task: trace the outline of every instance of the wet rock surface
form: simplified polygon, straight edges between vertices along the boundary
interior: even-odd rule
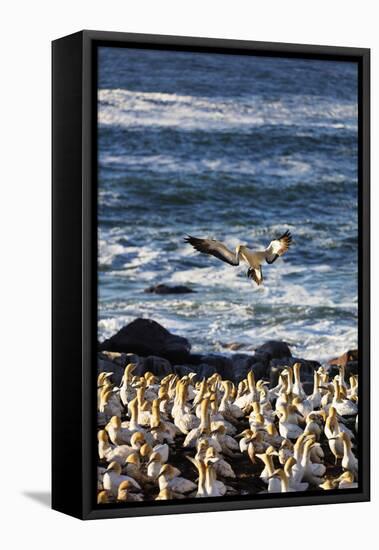
[[[351,375],[357,375],[358,373],[359,362],[358,361],[358,350],[349,350],[337,358],[331,359],[328,363],[331,366],[332,372],[337,372],[339,367],[345,367],[345,381],[347,381]]]
[[[303,382],[311,385],[313,381],[313,374],[320,366],[320,362],[292,356],[291,350],[286,342],[276,341],[269,341],[256,348],[255,352],[247,353],[213,353],[207,354],[191,353],[191,344],[187,339],[171,333],[158,323],[148,319],[137,319],[100,345],[101,351],[99,355],[98,371],[105,370],[114,372],[113,379],[114,383],[119,384],[125,367],[129,362],[137,363],[135,374],[140,376],[149,371],[157,376],[162,377],[174,372],[181,376],[195,371],[198,380],[210,376],[215,372],[219,373],[223,379],[228,379],[236,383],[245,378],[251,369],[254,373],[256,378],[270,381],[270,387],[275,386],[278,382],[278,377],[284,368],[292,366],[297,362],[302,364],[301,373]],[[345,366],[346,372],[346,378],[358,372],[357,350],[351,350],[335,359],[329,361],[330,374],[338,373],[338,366]]]
[[[286,342],[271,341],[264,344],[251,353],[229,353],[191,354],[189,345],[186,355],[178,360],[171,360],[158,354],[140,355],[136,352],[125,353],[113,350],[100,351],[98,355],[98,371],[113,372],[111,379],[113,384],[120,385],[125,366],[133,362],[136,366],[133,375],[142,376],[147,372],[151,372],[160,379],[175,372],[179,377],[195,373],[194,383],[218,373],[225,379],[231,380],[236,384],[247,376],[249,371],[253,371],[257,380],[269,380],[271,388],[277,385],[279,375],[285,367],[293,366],[297,362],[301,363],[301,375],[302,385],[306,395],[311,395],[313,388],[313,372],[320,367],[320,362],[293,357]],[[226,486],[227,495],[256,495],[262,492],[267,492],[267,486],[260,477],[263,467],[261,460],[251,461],[247,453],[236,450],[222,457],[232,466],[236,476],[234,479],[218,476]],[[183,447],[185,436],[179,433],[170,444],[169,453],[169,463],[180,470],[182,476],[196,484],[198,480],[198,471],[187,457],[194,457],[195,449]],[[323,432],[318,442],[324,454],[321,461],[326,468],[323,479],[336,479],[342,472],[340,461],[336,462],[331,452],[326,436]],[[144,487],[144,500],[148,501],[156,498],[159,491],[157,483],[147,483]],[[234,420],[237,435],[250,426],[246,414]],[[344,425],[356,436],[355,417],[344,416]],[[341,362],[334,360],[328,367],[329,376],[340,373]],[[358,368],[358,360],[348,354],[348,359],[344,364],[346,371],[350,368]],[[99,415],[98,428],[103,430],[106,421]],[[282,468],[277,456],[273,456],[274,468]],[[121,420],[126,422],[129,418],[126,408],[121,414]],[[319,490],[318,484],[311,483],[306,491]],[[98,464],[105,469],[108,463],[103,458]],[[355,454],[359,460],[358,448],[354,447]],[[197,493],[190,493],[186,497],[193,497]],[[273,421],[278,429],[278,418]],[[169,335],[174,336],[161,327]]]
[[[184,285],[178,285],[172,286],[164,284],[154,285],[149,287],[144,290],[145,293],[150,293],[163,295],[172,294],[181,294],[192,293],[196,292],[196,291]]]
[[[103,342],[100,346],[100,351],[111,351],[129,353],[134,353],[143,356],[153,355],[180,362],[184,362],[190,353],[191,345],[186,338],[172,334],[160,324],[155,321],[148,319],[138,318],[118,331],[115,335]]]
[[[256,352],[259,353],[263,352],[269,355],[270,359],[278,359],[290,357],[292,356],[290,349],[287,343],[280,341],[276,341],[272,340],[268,341],[256,349]]]

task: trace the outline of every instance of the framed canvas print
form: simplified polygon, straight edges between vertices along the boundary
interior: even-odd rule
[[[53,41],[53,508],[83,519],[364,501],[369,499],[369,364],[369,50],[363,49],[84,31]]]

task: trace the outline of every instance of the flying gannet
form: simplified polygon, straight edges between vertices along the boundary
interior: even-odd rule
[[[278,257],[283,255],[288,249],[292,241],[292,235],[288,229],[285,233],[278,238],[270,242],[269,246],[263,250],[252,250],[243,245],[237,245],[235,253],[222,243],[214,239],[200,238],[193,237],[189,235],[184,240],[193,246],[195,250],[207,254],[212,255],[221,260],[233,266],[238,266],[241,258],[250,266],[247,272],[247,277],[253,279],[257,285],[262,285],[263,279],[261,264],[265,261],[269,264],[274,263]]]

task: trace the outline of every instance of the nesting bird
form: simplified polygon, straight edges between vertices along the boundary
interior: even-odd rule
[[[327,368],[321,367],[313,372],[313,390],[308,394],[302,379],[302,363],[297,362],[282,369],[276,387],[269,387],[268,380],[256,380],[252,370],[237,386],[230,380],[225,380],[217,373],[197,381],[195,371],[181,377],[173,373],[160,379],[151,372],[136,376],[136,363],[127,363],[119,388],[113,383],[113,372],[100,373],[98,377],[98,452],[97,499],[99,504],[181,499],[189,497],[218,497],[226,495],[266,492],[271,493],[356,488],[358,476],[358,460],[354,445],[358,424],[358,375],[347,378],[343,367],[332,379]]]

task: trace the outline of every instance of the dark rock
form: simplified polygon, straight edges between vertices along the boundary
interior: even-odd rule
[[[265,365],[266,367],[266,369],[269,365],[271,358],[270,354],[267,352],[260,350],[258,351],[256,351],[254,355],[254,360],[255,362],[259,362]]]
[[[127,354],[122,354],[122,358],[124,367],[131,363],[137,364],[137,365],[142,362],[142,358],[137,355],[133,353],[125,353]]]
[[[157,322],[149,319],[138,318],[123,328],[109,339],[103,342],[100,346],[101,350],[129,353],[134,353],[143,356],[147,356],[152,355],[162,357],[177,362],[185,362],[190,353],[191,346],[187,339],[173,334],[167,330]]]
[[[359,363],[358,358],[358,350],[349,350],[340,356],[329,361],[328,362],[331,368],[330,372],[331,376],[339,373],[338,367],[345,367],[345,380],[348,381],[349,377],[352,375],[358,374]]]
[[[155,376],[162,377],[166,376],[174,372],[173,368],[168,360],[161,357],[151,356],[143,359],[143,367],[144,371],[143,374],[148,371],[153,373]]]
[[[301,363],[301,367],[300,374],[302,380],[305,381],[308,379],[313,382],[313,379],[314,371],[318,369],[321,365],[318,361],[312,360],[308,360],[300,358],[292,358],[291,362],[291,366],[292,365],[297,362]]]
[[[215,367],[207,364],[199,364],[197,365],[175,365],[174,370],[179,377],[185,376],[191,373],[196,373],[195,381],[200,381],[204,378],[207,378],[213,375],[217,370]]]
[[[198,365],[202,363],[204,355],[200,354],[193,354],[191,353],[186,359],[185,363],[191,365]]]
[[[270,382],[271,388],[277,385],[280,373],[287,367],[292,366],[297,362],[301,363],[301,369],[300,374],[302,382],[307,382],[305,381],[313,382],[313,376],[314,370],[317,370],[320,366],[320,362],[294,357],[286,357],[288,358],[276,359],[272,359],[270,363],[268,375]]]
[[[207,378],[211,376],[216,372],[218,372],[218,369],[214,366],[207,364],[199,364],[201,365],[197,365],[193,370],[192,368],[192,372],[196,372],[196,377],[198,381],[202,380],[203,378]]]
[[[216,372],[220,374],[222,378],[237,382],[245,378],[250,370],[253,370],[257,379],[266,377],[267,365],[260,362],[256,356],[247,354],[234,354],[229,357],[224,356],[220,354],[199,355],[195,354],[190,354],[191,363],[184,365],[175,365],[174,368],[178,375],[183,376],[191,372],[195,372],[198,374],[197,378],[207,377]]]
[[[280,341],[276,341],[272,340],[265,343],[256,349],[256,351],[258,354],[262,352],[268,353],[271,359],[280,359],[286,357],[291,357],[291,352],[287,344],[287,343]]]
[[[112,372],[113,374],[111,380],[115,385],[120,385],[122,377],[125,369],[115,362],[110,360],[99,354],[97,364],[97,373],[99,374],[102,372]]]
[[[358,374],[359,366],[359,362],[357,361],[349,361],[346,363],[345,370],[345,382],[348,382],[351,375],[355,375]],[[334,376],[339,375],[340,371],[338,366],[333,364],[334,365],[329,365],[329,368],[328,373],[330,377],[330,378],[334,378]]]
[[[237,351],[246,347],[246,344],[242,343],[235,342],[231,342],[229,343],[223,343],[219,344],[225,349],[228,349],[232,351]]]
[[[163,294],[178,294],[191,293],[195,292],[194,290],[188,287],[183,285],[169,286],[165,284],[157,284],[159,285],[154,285],[149,287],[144,290],[144,292],[148,293]]]
[[[193,372],[194,372],[194,369],[192,365],[191,366],[183,365],[175,365],[173,368],[175,373],[180,377],[182,377],[188,375]]]
[[[232,358],[219,354],[211,354],[207,355],[202,355],[200,365],[208,365],[213,367],[215,372],[219,373],[223,379],[227,379],[232,380],[233,378],[233,362]]]
[[[304,381],[306,382],[302,382],[302,386],[304,391],[307,396],[312,395],[313,391],[313,386],[314,388],[313,382],[309,381]]]
[[[264,364],[260,362],[256,362],[251,366],[251,370],[253,371],[255,378],[257,381],[261,379],[268,379],[268,372],[267,365]]]
[[[279,376],[282,371],[285,367],[284,365],[280,365],[270,364],[269,370],[269,374],[270,388],[274,387],[278,384]]]
[[[340,366],[346,367],[348,362],[357,361],[358,361],[358,350],[349,350],[337,358],[336,358],[329,360],[328,363],[329,365]]]
[[[246,377],[248,372],[253,368],[254,363],[257,363],[253,355],[245,354],[235,354],[231,357],[232,363],[232,377],[228,379],[235,381],[233,382],[238,382]]]
[[[114,362],[120,363],[122,358],[124,354],[122,354],[119,352],[103,351],[102,354],[105,358],[111,361],[116,361]]]
[[[346,368],[345,374],[347,379],[352,375],[356,375],[358,374],[359,362],[357,361],[348,361]]]

